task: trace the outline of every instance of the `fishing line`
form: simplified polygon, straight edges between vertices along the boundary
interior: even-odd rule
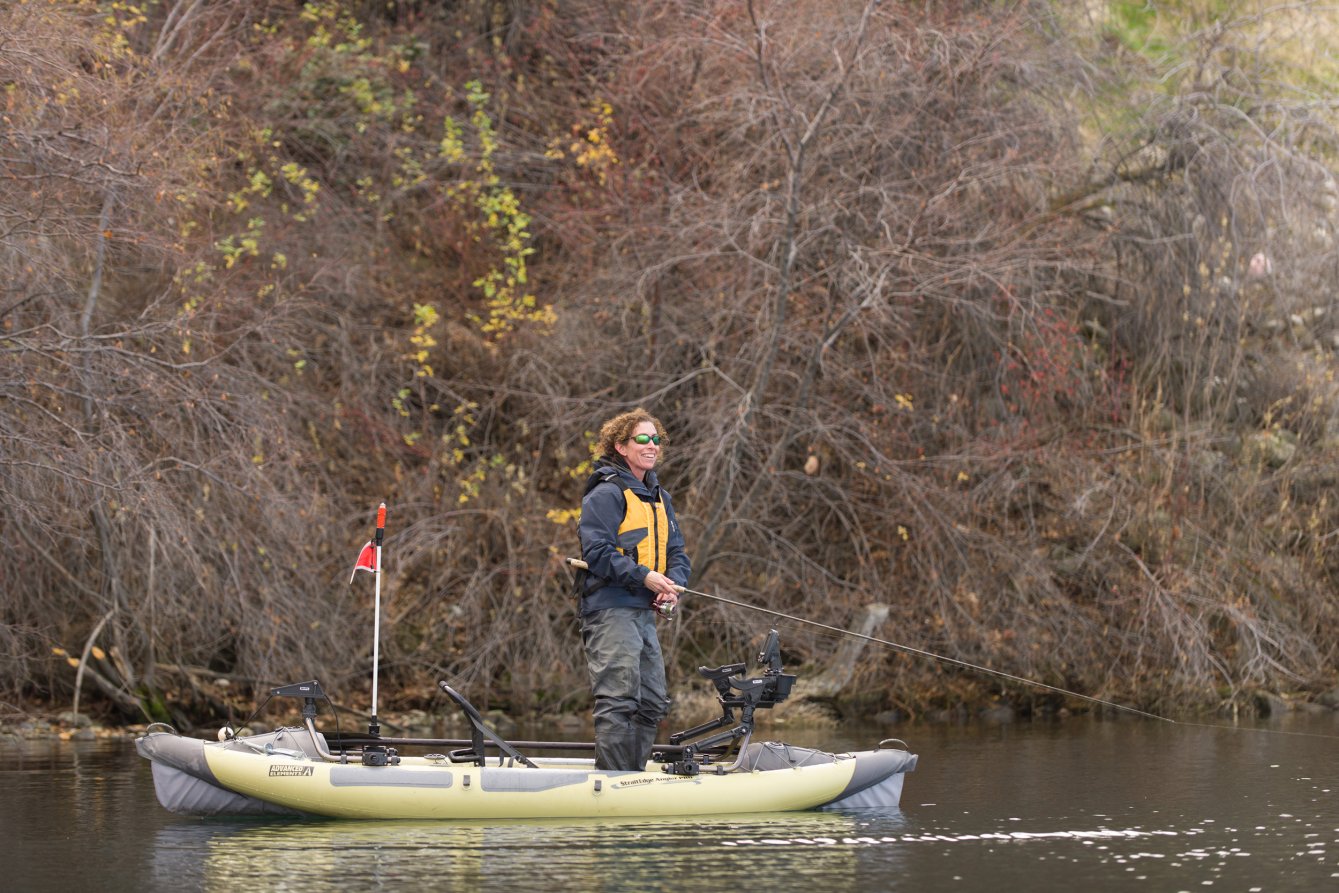
[[[1176,720],[1118,703],[1086,695],[1034,680],[872,636],[727,598],[719,595],[679,587],[682,592],[706,598],[736,607],[768,614],[796,623],[816,627],[843,636],[859,639],[889,647],[906,653],[924,657],[994,676],[1045,689],[1050,691],[1166,723],[1188,727],[1336,740],[1339,736],[1313,733]]]
[[[781,612],[734,600],[715,594],[679,587],[682,592],[706,598],[736,607],[768,614],[792,622],[811,626],[844,636],[879,644],[889,648],[1032,686],[1162,722],[1181,726],[1221,730],[1337,740],[1339,736],[1313,733],[1176,720],[1129,706],[1057,687],[1049,684],[898,643]]]
[[[1041,688],[1064,695],[1164,722],[1173,723],[1177,721],[1162,716],[1110,701],[1068,690],[1041,682],[913,647],[766,608],[741,602],[718,595],[680,587],[682,592],[706,598],[737,607],[764,613],[786,620],[819,628],[844,636],[875,643],[906,653],[928,658],[994,676]]]
[[[1024,677],[884,639],[732,599],[719,595],[675,585],[680,592],[705,598],[735,607],[771,615],[798,624],[811,626],[841,636],[867,641],[909,654],[927,658],[993,676],[1020,683],[1165,723],[1189,727],[1314,738],[1339,739],[1336,735],[1257,728],[1177,720],[1115,702],[1083,694]],[[589,569],[582,559],[566,558],[566,563],[574,568]]]

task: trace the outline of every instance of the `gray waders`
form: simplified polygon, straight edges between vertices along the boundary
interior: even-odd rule
[[[656,633],[654,612],[646,608],[613,607],[582,616],[582,634],[587,656],[591,687],[595,699],[594,718],[597,769],[621,771],[644,769],[649,758],[660,722],[667,715],[670,705],[661,650]]]

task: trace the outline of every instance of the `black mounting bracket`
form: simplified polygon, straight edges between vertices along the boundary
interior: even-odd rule
[[[756,710],[770,708],[788,698],[797,676],[782,672],[778,631],[771,630],[762,649],[757,656],[756,663],[765,669],[762,676],[749,678],[737,676],[745,671],[747,665],[740,663],[713,668],[699,667],[698,672],[714,684],[718,691],[718,701],[722,707],[722,717],[670,736],[670,744],[677,745],[733,724],[733,728],[684,746],[679,760],[665,764],[665,772],[678,775],[695,775],[712,759],[705,751],[723,745],[730,746],[752,734]],[[734,712],[741,710],[737,724]]]

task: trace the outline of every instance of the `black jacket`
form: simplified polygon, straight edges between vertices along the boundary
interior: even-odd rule
[[[650,570],[659,571],[681,586],[688,583],[691,567],[668,492],[660,487],[654,471],[647,471],[645,481],[639,481],[621,460],[606,457],[599,460],[587,483],[583,498],[579,530],[582,557],[589,566],[581,607],[582,614],[617,606],[651,608],[655,595],[642,584]],[[630,510],[628,503],[629,494],[640,502]],[[659,529],[662,518],[656,504],[663,508],[664,530]]]

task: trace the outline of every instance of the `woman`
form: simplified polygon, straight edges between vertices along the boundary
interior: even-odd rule
[[[678,587],[688,584],[690,565],[668,492],[660,487],[654,471],[665,437],[659,421],[640,407],[606,421],[599,432],[601,457],[586,485],[579,526],[582,556],[588,567],[581,600],[582,632],[593,694],[597,768],[607,770],[643,770],[648,761],[659,724],[670,707],[663,659],[655,627],[655,617],[673,610],[678,600]]]

